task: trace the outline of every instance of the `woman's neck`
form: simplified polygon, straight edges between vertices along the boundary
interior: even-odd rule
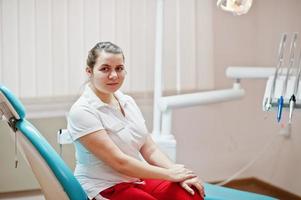
[[[105,93],[101,92],[95,88],[91,83],[90,86],[91,88],[101,101],[108,104],[112,104],[111,103],[114,99],[114,94],[112,93]]]

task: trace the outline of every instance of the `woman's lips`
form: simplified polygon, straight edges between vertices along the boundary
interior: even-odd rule
[[[106,85],[111,85],[112,86],[120,84],[118,83],[109,83]]]

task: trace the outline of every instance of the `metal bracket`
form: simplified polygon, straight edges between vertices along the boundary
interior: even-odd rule
[[[17,130],[16,126],[17,120],[13,117],[12,117],[8,120],[8,124],[13,131],[16,132]]]

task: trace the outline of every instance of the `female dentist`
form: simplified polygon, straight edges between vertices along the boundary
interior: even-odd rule
[[[74,174],[79,181],[86,192],[90,199],[97,200],[101,199],[124,200],[130,199],[145,200],[165,200],[169,199],[176,200],[201,200],[205,197],[203,185],[195,173],[181,165],[173,163],[161,152],[153,141],[145,126],[144,119],[140,111],[133,98],[120,92],[119,89],[122,85],[126,75],[126,70],[124,64],[124,55],[121,49],[116,45],[110,42],[100,42],[93,47],[88,53],[86,72],[89,78],[89,82],[80,98],[73,105],[68,116],[68,130],[75,145],[76,153],[76,166]],[[141,154],[145,161],[141,161]]]

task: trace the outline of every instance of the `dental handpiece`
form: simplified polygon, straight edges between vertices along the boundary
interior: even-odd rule
[[[293,68],[293,66],[295,59],[296,42],[298,37],[298,33],[294,33],[293,36],[293,37],[290,48],[290,53],[289,64],[288,66],[286,75],[284,84],[282,90],[282,96],[286,96],[285,95],[287,88],[288,80],[290,75]]]
[[[291,73],[292,67],[294,63],[295,57],[296,42],[298,35],[299,34],[295,32],[294,34],[293,32],[293,36],[290,47],[290,52],[289,63],[287,69],[286,75],[284,83],[282,87],[282,93],[278,100],[277,118],[277,121],[280,122],[282,114],[283,105],[284,101],[284,97],[286,93],[287,89],[288,80]]]
[[[276,67],[272,81],[272,84],[270,92],[268,98],[266,99],[265,106],[265,111],[269,111],[271,107],[271,102],[274,94],[276,82],[277,77],[278,77],[279,70],[281,67],[283,63],[283,57],[285,45],[286,44],[287,34],[285,33],[283,33],[281,38],[278,50],[278,52],[277,67]]]
[[[299,81],[300,81],[301,69],[301,50],[300,52],[298,66],[297,65],[298,69],[298,70],[294,84],[294,87],[293,94],[290,99],[289,106],[289,124],[293,123],[292,122],[292,118],[293,112],[296,102],[296,97],[298,93]]]
[[[297,96],[299,84],[301,73],[301,49],[300,51],[299,59],[298,63],[298,67],[297,65],[298,69],[298,72],[295,80],[294,87],[294,94],[296,94]]]

